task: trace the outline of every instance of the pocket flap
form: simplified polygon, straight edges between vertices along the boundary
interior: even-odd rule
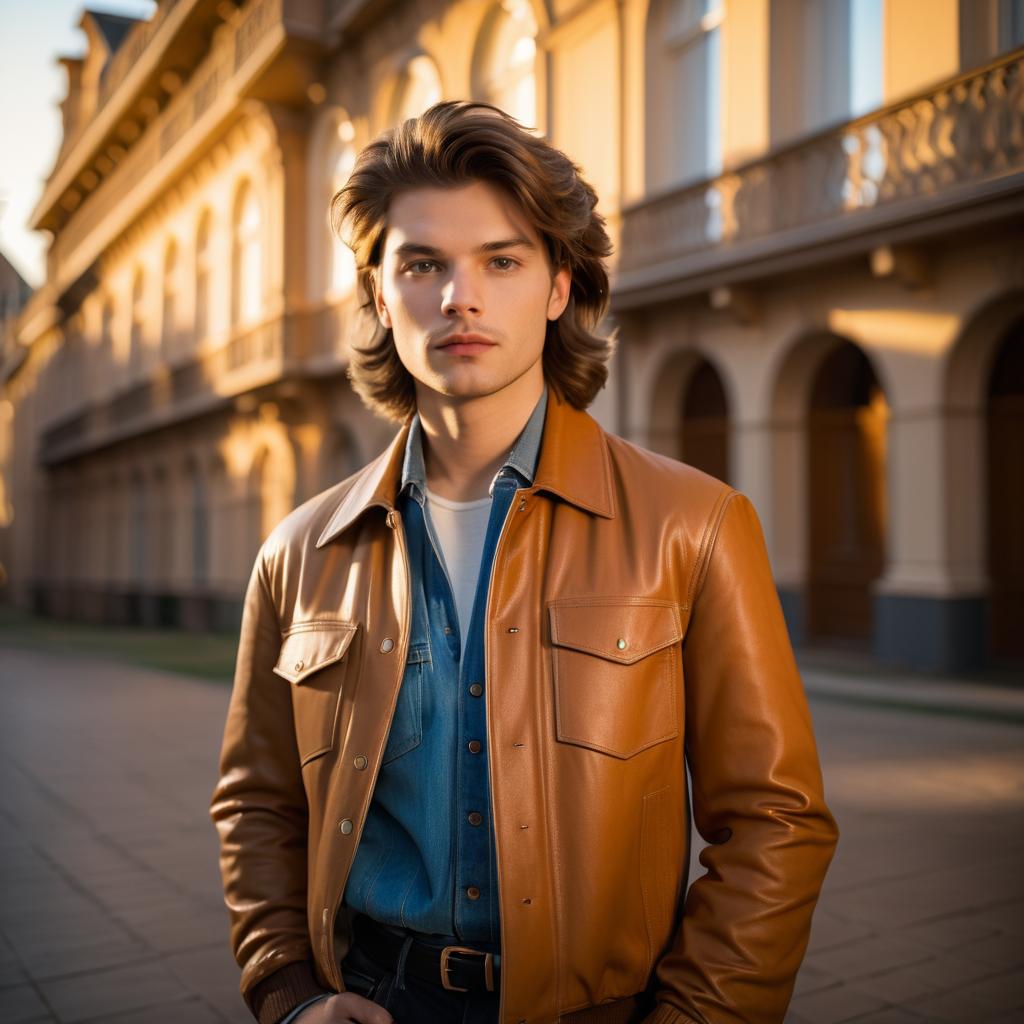
[[[549,604],[552,644],[595,655],[622,664],[631,664],[667,646],[682,641],[680,607],[674,602],[649,599],[609,598],[583,598]]]
[[[283,640],[278,659],[273,671],[292,683],[299,684],[311,674],[340,660],[345,654],[358,627],[353,623],[329,621],[318,621],[297,624],[291,628]]]

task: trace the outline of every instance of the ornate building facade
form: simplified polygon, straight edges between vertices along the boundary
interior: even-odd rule
[[[365,142],[442,97],[495,101],[571,154],[597,188],[615,241],[611,318],[619,335],[609,383],[591,410],[610,430],[710,471],[748,494],[759,509],[791,633],[797,646],[860,651],[885,662],[944,672],[1024,660],[1024,319],[1024,4],[1016,0],[403,0],[162,0],[147,22],[85,12],[86,56],[65,59],[64,142],[32,221],[51,236],[46,280],[19,316],[4,350],[4,487],[15,513],[0,536],[8,599],[52,613],[105,621],[232,626],[258,542],[289,509],[368,462],[395,431],[363,409],[344,376],[351,344],[366,336],[350,253],[329,232],[328,204]]]

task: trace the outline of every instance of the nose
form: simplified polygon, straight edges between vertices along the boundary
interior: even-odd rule
[[[482,298],[477,280],[471,270],[454,266],[442,292],[442,311],[445,317],[473,316],[478,318],[483,312]]]

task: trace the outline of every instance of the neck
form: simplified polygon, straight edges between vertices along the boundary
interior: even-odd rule
[[[423,429],[423,445],[427,487],[441,497],[455,501],[469,501],[487,497],[489,485],[528,420],[542,394],[544,383],[542,373],[528,373],[494,394],[463,398],[444,395],[424,389],[417,397],[417,407]]]

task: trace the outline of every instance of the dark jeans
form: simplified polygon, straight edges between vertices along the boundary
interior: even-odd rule
[[[499,992],[457,992],[445,990],[439,981],[436,985],[408,975],[397,963],[385,968],[372,960],[357,947],[353,946],[341,965],[346,990],[359,994],[388,1010],[397,1024],[494,1024],[498,1020]]]

